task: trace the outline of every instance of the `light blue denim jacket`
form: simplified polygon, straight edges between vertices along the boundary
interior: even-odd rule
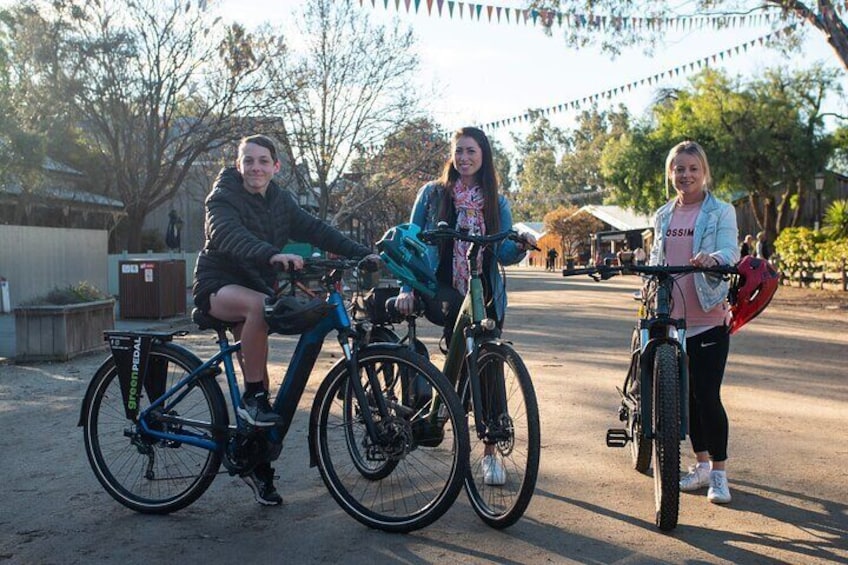
[[[693,256],[700,252],[708,253],[723,265],[734,265],[739,259],[739,252],[737,244],[738,233],[736,212],[732,205],[719,200],[708,191],[695,223],[693,245]],[[730,283],[720,277],[703,273],[695,273],[695,288],[701,306],[705,313],[726,299]],[[666,233],[672,217],[676,200],[674,199],[658,209],[654,219],[654,228],[655,240],[651,249],[649,265],[665,265],[665,251]]]
[[[493,249],[498,262],[490,262],[488,273],[483,273],[491,283],[498,318],[503,321],[507,302],[505,286],[497,264],[510,265],[518,262],[525,256],[526,252],[519,249],[515,242],[508,240],[504,240]],[[410,221],[425,230],[436,229],[438,220],[438,204],[440,200],[442,188],[436,183],[431,182],[423,186],[418,193],[411,212]],[[499,215],[501,232],[512,229],[513,224],[509,202],[503,195],[499,195]],[[427,252],[428,261],[434,273],[438,267],[439,259],[438,247],[434,245],[427,245]],[[408,292],[412,289],[404,285],[401,290]]]

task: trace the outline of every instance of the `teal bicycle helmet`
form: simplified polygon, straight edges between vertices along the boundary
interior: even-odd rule
[[[435,296],[438,285],[435,276],[429,264],[426,253],[427,249],[426,245],[420,238],[421,228],[415,224],[405,223],[390,228],[376,244],[381,258],[387,267],[403,284],[408,285],[429,297]]]

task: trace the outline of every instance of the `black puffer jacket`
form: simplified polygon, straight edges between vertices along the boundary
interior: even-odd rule
[[[250,193],[244,189],[242,176],[235,167],[221,169],[206,202],[205,235],[206,243],[199,255],[195,270],[195,295],[198,288],[214,291],[226,284],[238,283],[261,292],[269,293],[276,279],[275,271],[268,261],[291,240],[310,243],[324,250],[343,256],[356,258],[371,254],[370,249],[349,239],[337,230],[301,208],[290,192],[282,189],[273,182],[269,185],[264,196]]]

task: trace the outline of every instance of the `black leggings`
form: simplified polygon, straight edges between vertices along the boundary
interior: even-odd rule
[[[721,401],[720,392],[729,349],[729,334],[726,327],[718,326],[703,333],[687,338],[686,343],[689,360],[689,412],[690,436],[693,449],[696,453],[707,451],[713,461],[719,462],[727,460],[728,428],[728,419]]]

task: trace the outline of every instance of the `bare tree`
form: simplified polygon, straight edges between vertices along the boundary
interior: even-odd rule
[[[187,0],[89,0],[76,4],[56,2],[44,7],[45,18],[64,17],[71,23],[66,35],[58,39],[65,57],[57,86],[69,100],[76,116],[100,161],[96,164],[107,173],[111,192],[123,201],[126,208],[126,250],[140,251],[142,226],[148,213],[174,196],[198,158],[237,137],[243,118],[259,108],[261,88],[256,71],[261,62],[253,55],[249,38],[239,26],[224,28],[201,8]]]
[[[381,146],[374,148],[361,148],[361,155],[353,163],[351,169],[358,180],[359,190],[344,192],[345,201],[336,206],[345,216],[336,215],[338,224],[343,224],[347,216],[355,216],[372,228],[372,235],[378,236],[390,227],[408,220],[418,190],[426,183],[438,177],[449,152],[449,141],[442,136],[434,123],[426,118],[410,123],[389,135]]]
[[[549,34],[564,17],[566,25],[561,26],[567,44],[578,47],[594,44],[615,56],[626,46],[643,45],[650,51],[657,45],[661,45],[666,31],[665,23],[668,18],[692,16],[693,20],[710,25],[725,26],[735,25],[734,17],[763,13],[773,16],[772,22],[775,27],[784,27],[788,24],[804,22],[821,32],[845,68],[848,69],[848,31],[840,15],[846,12],[844,4],[827,0],[809,2],[790,0],[699,0],[693,3],[683,3],[684,7],[694,5],[694,12],[679,13],[678,3],[670,3],[664,0],[623,1],[619,0],[535,0],[527,2],[528,8],[534,10]],[[791,33],[787,37],[790,47],[796,39]],[[712,20],[720,15],[728,18]]]
[[[354,193],[362,187],[358,182],[342,182],[342,176],[364,149],[382,145],[387,136],[400,130],[419,115],[411,86],[419,62],[413,50],[414,38],[410,30],[401,31],[396,23],[390,28],[371,24],[366,13],[349,1],[316,0],[308,3],[299,27],[305,47],[302,52],[284,57],[275,55],[280,43],[270,31],[266,32],[263,43],[267,59],[263,69],[273,87],[269,99],[276,101],[268,109],[278,117],[273,134],[277,137],[292,163],[307,162],[308,168],[296,168],[300,190],[318,190],[320,217],[338,223],[350,214],[351,209],[363,201]],[[331,202],[340,206],[331,218]],[[301,172],[308,169],[312,177],[308,178]]]

